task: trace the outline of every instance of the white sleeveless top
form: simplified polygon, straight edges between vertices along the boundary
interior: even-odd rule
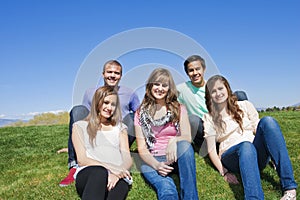
[[[92,159],[96,160],[100,162],[110,163],[118,166],[122,164],[123,162],[122,156],[120,150],[120,134],[122,130],[127,129],[127,126],[123,123],[113,127],[112,130],[106,131],[98,131],[94,140],[94,146],[91,145],[89,140],[89,136],[87,132],[88,121],[78,121],[73,124],[77,126],[78,126],[78,130],[82,132],[84,145],[86,150],[86,156]],[[76,171],[74,177],[76,177],[77,173],[81,170],[87,166],[79,166]]]

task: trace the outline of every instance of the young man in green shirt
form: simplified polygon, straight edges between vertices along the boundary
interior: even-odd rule
[[[185,60],[184,65],[184,69],[186,73],[190,80],[183,83],[177,85],[177,89],[179,93],[178,101],[186,106],[189,115],[189,119],[191,127],[192,136],[193,140],[194,150],[204,156],[206,155],[206,147],[204,141],[203,123],[202,118],[204,114],[208,112],[205,102],[205,86],[206,82],[204,78],[206,67],[205,60],[201,56],[197,55],[192,55]],[[239,101],[244,100],[248,100],[246,93],[243,91],[236,91],[235,94]]]
[[[189,116],[189,120],[191,125],[191,129],[194,146],[195,152],[199,150],[204,140],[203,135],[203,123],[202,118],[204,114],[208,112],[205,102],[205,83],[204,76],[206,68],[205,61],[203,58],[198,55],[192,55],[185,60],[184,65],[184,69],[186,73],[190,80],[176,86],[179,93],[178,99],[180,103],[184,104],[186,106]]]

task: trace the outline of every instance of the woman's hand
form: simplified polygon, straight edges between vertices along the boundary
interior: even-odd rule
[[[177,161],[177,138],[175,137],[173,138],[171,138],[168,143],[166,151],[166,157],[167,161],[166,163],[170,165],[171,164],[172,164]]]
[[[166,176],[171,172],[172,172],[174,168],[168,165],[164,162],[159,162],[156,168],[157,172],[162,176]]]
[[[237,178],[234,174],[227,172],[224,176],[224,180],[231,184],[239,184],[239,182]]]
[[[129,176],[131,176],[129,171],[122,167],[118,166],[110,166],[106,169],[109,169],[110,172],[119,178],[131,177]]]
[[[119,180],[119,179],[115,174],[111,173],[108,174],[108,175],[107,190],[109,191],[114,188],[117,183]]]

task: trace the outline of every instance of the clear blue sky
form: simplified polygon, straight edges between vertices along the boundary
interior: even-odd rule
[[[300,83],[299,79],[300,69],[300,1],[293,0],[251,1],[234,0],[224,1],[204,1],[200,0],[188,1],[159,0],[143,1],[134,0],[126,1],[97,1],[39,0],[0,0],[0,92],[1,96],[0,105],[0,117],[9,118],[14,118],[18,115],[25,115],[31,112],[42,112],[60,110],[69,111],[73,104],[73,90],[80,68],[92,51],[111,38],[125,31],[147,27],[156,27],[175,31],[190,38],[203,47],[215,64],[222,75],[226,76],[231,83],[233,90],[241,89],[246,91],[250,100],[258,107],[289,106],[300,102]],[[182,59],[167,52],[148,49],[140,52],[130,52],[119,57],[125,73],[149,63],[156,63],[172,67],[181,73],[183,80],[188,80],[182,70]],[[98,62],[99,74],[103,64]],[[120,48],[127,43],[120,42]],[[132,77],[127,85],[132,84]],[[136,72],[135,77],[141,76]]]

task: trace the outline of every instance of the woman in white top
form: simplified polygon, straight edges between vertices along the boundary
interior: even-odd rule
[[[74,122],[72,139],[77,155],[79,167],[74,175],[76,179],[76,188],[79,195],[82,199],[125,199],[129,190],[129,186],[123,179],[132,179],[129,170],[132,164],[132,160],[130,154],[127,135],[127,129],[126,125],[122,124],[122,119],[117,91],[111,86],[103,86],[96,90],[92,102],[90,113],[86,119],[75,123]]]
[[[292,166],[288,154],[285,142],[279,126],[275,119],[271,117],[265,117],[259,120],[259,115],[252,103],[248,101],[237,101],[236,96],[232,92],[228,82],[223,76],[215,75],[209,79],[206,85],[206,93],[205,95],[206,103],[209,113],[204,115],[204,130],[208,148],[209,156],[214,165],[227,182],[237,184],[238,181],[235,175],[228,172],[240,173],[244,189],[244,195],[245,199],[265,199],[260,180],[260,170],[264,169],[269,160],[272,159],[276,167],[276,170],[280,178],[281,185],[284,195],[281,199],[296,199],[296,191],[297,185],[294,178]],[[219,148],[219,156],[216,150],[216,142],[220,143]]]

